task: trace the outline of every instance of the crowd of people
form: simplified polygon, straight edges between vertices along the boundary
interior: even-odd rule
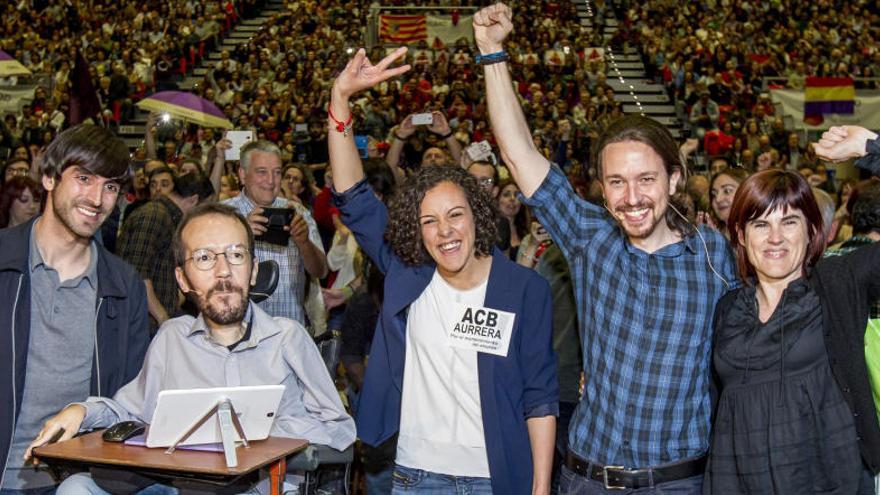
[[[82,96],[89,88],[96,93],[102,121],[127,124],[134,116],[133,103],[156,91],[175,88],[197,63],[218,46],[221,38],[244,18],[253,17],[265,2],[261,0],[238,0],[202,2],[173,1],[155,5],[136,1],[104,2],[36,0],[4,3],[0,25],[0,48],[26,67],[33,75],[0,78],[0,86],[37,82],[33,98],[16,114],[8,115],[0,127],[0,154],[8,157],[11,148],[21,145],[33,148],[32,152],[48,144],[57,133],[69,125],[72,95]]]
[[[795,1],[769,2],[750,1],[733,3],[717,2],[695,3],[683,7],[660,1],[644,2],[620,2],[621,39],[640,49],[650,79],[663,84],[683,119],[701,141],[701,146],[709,156],[721,156],[750,168],[779,164],[816,171],[820,163],[799,134],[786,130],[782,117],[775,112],[769,96],[768,88],[781,87],[803,90],[808,76],[854,78],[856,88],[880,89],[880,51],[876,48],[880,33],[878,14],[867,2],[829,2],[821,8]]]
[[[717,493],[793,492],[874,493],[873,475],[880,469],[880,431],[875,404],[880,358],[866,351],[879,309],[880,192],[878,134],[857,126],[833,128],[809,146],[786,129],[761,91],[762,79],[789,69],[807,74],[871,77],[876,73],[876,15],[869,7],[843,6],[832,15],[806,9],[785,25],[762,4],[668,7],[662,2],[617,5],[624,20],[610,43],[637,43],[650,71],[685,108],[696,139],[677,142],[660,123],[623,114],[590,47],[604,45],[601,31],[579,26],[573,4],[552,2],[485,7],[474,15],[475,46],[461,40],[445,46],[423,43],[408,50],[359,49],[368,10],[364,5],[288,1],[249,42],[222,53],[193,91],[216,103],[239,129],[253,129],[256,138],[229,161],[230,141],[219,131],[148,116],[143,145],[132,155],[103,123],[129,120],[138,92],[165,88],[255,4],[171,2],[157,11],[127,2],[85,11],[78,2],[9,7],[4,32],[22,29],[35,35],[3,38],[3,48],[37,72],[56,70],[54,88],[4,122],[0,204],[0,288],[8,300],[0,318],[13,324],[0,342],[0,362],[14,407],[5,413],[0,445],[6,453],[0,493],[56,489],[48,471],[19,461],[48,440],[130,419],[150,422],[159,390],[283,382],[287,388],[272,432],[347,451],[357,438],[369,494],[441,489],[460,482],[478,493],[602,493],[615,488],[650,488]],[[89,62],[94,80],[127,85],[97,124],[70,125],[64,113],[77,51]],[[94,473],[73,475],[59,487],[59,493],[104,493],[113,477]],[[865,180],[835,181],[826,164],[854,159]],[[256,303],[249,296],[261,270],[277,270],[277,286]],[[164,480],[145,476],[128,488],[174,493]],[[341,345],[335,356],[322,356],[312,341],[329,338]],[[708,154],[707,173],[696,173],[690,156]],[[612,6],[595,2],[596,19],[612,15]],[[177,68],[159,78],[161,62]]]

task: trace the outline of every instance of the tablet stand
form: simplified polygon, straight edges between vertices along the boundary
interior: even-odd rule
[[[166,451],[167,454],[173,453],[179,444],[187,439],[215,414],[217,415],[227,467],[236,467],[238,463],[237,459],[234,432],[237,432],[245,447],[248,449],[249,445],[240,422],[233,406],[229,399],[223,399],[209,410],[191,427],[180,435]]]

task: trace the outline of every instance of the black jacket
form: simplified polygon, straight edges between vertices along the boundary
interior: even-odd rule
[[[96,337],[97,347],[92,366],[91,395],[111,396],[125,384],[135,378],[141,368],[149,340],[146,295],[143,282],[129,265],[109,252],[99,242],[97,266],[97,302]],[[28,262],[32,221],[9,229],[0,230],[0,396],[4,405],[0,409],[0,474],[4,471],[16,422],[20,413],[28,354],[31,292]]]
[[[841,256],[825,258],[819,261],[808,278],[811,285],[821,300],[825,341],[833,374],[853,414],[863,460],[868,468],[875,474],[880,472],[880,431],[865,359],[864,337],[872,300],[880,299],[880,244],[873,244]]]

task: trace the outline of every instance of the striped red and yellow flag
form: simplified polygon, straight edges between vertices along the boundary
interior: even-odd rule
[[[843,114],[850,115],[854,113],[855,99],[854,79],[847,77],[807,77],[804,92],[804,121],[809,122],[816,122],[821,123],[825,114]]]
[[[380,26],[379,33],[379,37],[383,42],[394,43],[412,43],[427,39],[427,27],[425,15],[379,15],[379,22]]]

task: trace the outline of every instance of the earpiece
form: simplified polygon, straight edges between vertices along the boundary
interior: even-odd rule
[[[708,250],[707,244],[702,234],[697,227],[674,206],[674,204],[670,201],[667,205],[686,222],[692,227],[703,245],[708,266],[715,276],[720,279],[727,289],[730,290],[730,284],[715,268],[711,260]]]
[[[691,226],[699,238],[703,246],[708,266],[715,276],[720,279],[727,289],[730,290],[730,282],[722,276],[715,268],[711,260],[708,250],[707,244],[702,234],[694,224],[676,208],[671,200],[672,196],[670,195],[668,199],[668,206],[689,225]],[[610,214],[617,222],[617,218],[607,205],[607,204],[603,199],[603,206]]]

